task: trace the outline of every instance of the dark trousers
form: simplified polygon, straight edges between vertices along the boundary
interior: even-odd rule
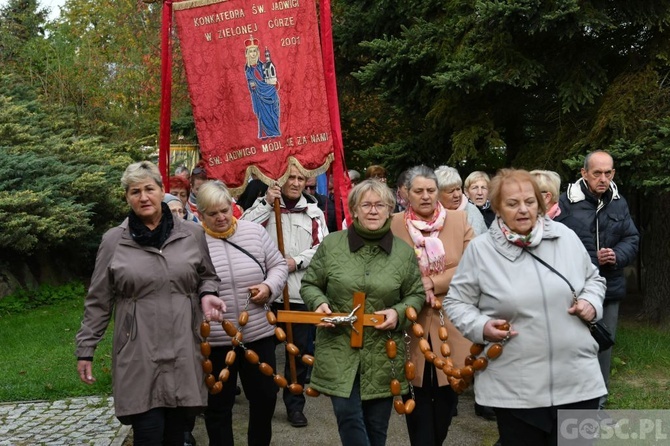
[[[453,416],[457,409],[458,401],[458,396],[449,385],[439,387],[436,373],[444,373],[441,371],[437,372],[433,365],[426,361],[424,369],[423,387],[414,387],[416,406],[412,414],[405,415],[411,446],[441,446],[446,439]],[[408,394],[402,397],[406,401],[411,396]]]
[[[146,412],[130,416],[130,420],[133,428],[133,441],[134,446],[155,446],[159,445],[168,446],[182,446],[184,441],[184,431],[186,426],[187,408],[155,408]]]
[[[599,398],[557,406],[532,409],[514,409],[494,408],[500,437],[500,441],[503,446],[556,446],[558,434],[557,425],[557,410],[562,409],[566,410],[573,409],[598,409]]]
[[[240,346],[234,349],[237,354],[235,363],[229,366],[230,376],[220,393],[208,396],[208,406],[205,412],[205,423],[211,446],[218,446],[223,445],[232,446],[234,442],[232,424],[232,411],[235,401],[238,373],[246,397],[249,402],[249,414],[247,436],[247,444],[255,446],[269,445],[272,437],[272,419],[276,404],[278,388],[274,382],[272,376],[263,375],[257,365],[253,365],[244,358],[244,351]],[[276,368],[275,345],[273,337],[268,337],[253,342],[245,343],[246,347],[258,354],[260,361],[268,364],[274,369]],[[216,378],[225,366],[225,357],[232,347],[213,347],[210,357],[213,365],[213,373]]]
[[[360,375],[357,375],[349,398],[331,396],[331,401],[338,425],[338,430],[342,445],[351,446],[385,446],[393,399],[389,397],[362,401],[360,393]]]
[[[302,354],[307,352],[311,334],[312,326],[308,324],[291,324],[293,335],[293,342],[298,348]],[[303,412],[305,404],[305,397],[303,393],[296,395],[292,394],[286,386],[283,391],[283,400],[288,414],[297,411]],[[304,387],[306,382],[308,367],[298,358],[295,359],[296,369],[297,383]],[[284,375],[290,385],[291,378],[290,369],[289,354],[285,349],[285,360]],[[290,310],[295,311],[307,311],[307,305],[301,304],[290,303]],[[273,303],[273,311],[284,310],[283,303]]]
[[[614,301],[610,300],[604,302],[603,309],[603,315],[602,320],[608,327],[615,338],[618,322],[618,317],[620,301]],[[611,366],[612,346],[610,348],[598,354],[598,359],[603,377],[606,385],[609,389],[609,379]],[[599,406],[602,410],[607,400],[607,395],[604,395],[600,400]]]

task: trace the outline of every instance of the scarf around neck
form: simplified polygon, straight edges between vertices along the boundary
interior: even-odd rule
[[[235,233],[237,226],[237,218],[232,217],[231,224],[229,228],[225,231],[221,232],[217,232],[212,230],[206,225],[203,220],[201,223],[204,229],[207,234],[215,238],[222,239],[226,239],[230,237]]]
[[[370,242],[375,243],[382,239],[389,231],[391,226],[391,218],[388,218],[383,225],[383,226],[376,230],[371,230],[364,228],[357,218],[353,220],[353,229],[366,243]]]
[[[405,211],[405,223],[409,234],[414,244],[415,254],[417,258],[421,272],[424,277],[442,273],[445,269],[445,252],[443,243],[438,237],[446,221],[446,211],[438,200],[435,211],[430,221],[421,220],[415,213],[411,206]],[[429,236],[424,236],[421,232],[428,232]]]
[[[161,203],[162,216],[158,226],[151,231],[131,209],[128,215],[128,226],[132,239],[141,246],[149,246],[160,249],[169,236],[174,226],[172,214],[167,204]]]
[[[558,202],[556,202],[551,208],[546,211],[546,215],[551,219],[553,220],[561,214],[561,210]]]
[[[466,208],[469,201],[465,196],[462,196],[461,201],[457,209],[458,210],[462,211]]]
[[[503,234],[507,241],[517,246],[523,247],[535,247],[541,242],[544,228],[543,222],[543,218],[539,216],[538,217],[534,226],[528,235],[521,235],[514,232],[503,222],[502,218],[498,216],[497,219],[499,226]]]

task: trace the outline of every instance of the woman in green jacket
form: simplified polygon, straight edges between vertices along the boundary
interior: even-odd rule
[[[416,258],[413,249],[390,232],[390,214],[395,204],[393,193],[384,183],[374,180],[366,180],[356,186],[349,194],[348,205],[354,220],[350,229],[329,234],[320,245],[302,281],[301,295],[309,309],[326,314],[349,313],[353,310],[353,293],[365,292],[365,314],[373,313],[385,316],[385,320],[377,326],[364,328],[362,348],[351,348],[350,343],[352,328],[348,325],[320,324],[317,329],[314,366],[310,386],[331,397],[342,445],[384,445],[393,401],[390,384],[393,378],[400,380],[402,393],[406,393],[408,388],[403,369],[405,357],[403,331],[410,324],[405,315],[406,308],[411,306],[418,312],[423,305],[424,291]],[[388,358],[385,345],[388,338],[394,339],[399,349],[394,361]]]

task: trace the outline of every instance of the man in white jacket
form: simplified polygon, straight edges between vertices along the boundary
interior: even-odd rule
[[[242,215],[241,219],[252,221],[263,225],[273,240],[277,243],[277,228],[273,205],[275,199],[279,198],[282,217],[281,221],[284,246],[284,254],[290,270],[287,283],[291,310],[306,311],[307,309],[300,295],[301,280],[319,244],[328,233],[325,217],[314,198],[303,193],[307,177],[293,164],[289,169],[289,175],[283,186],[275,185],[268,188],[265,197],[258,198],[250,208]],[[305,398],[303,394],[293,395],[286,387],[283,392],[283,398],[290,424],[294,427],[305,427],[308,422],[304,414]],[[294,344],[304,353],[310,338],[311,325],[292,324]],[[296,361],[297,382],[304,387],[307,374],[307,366],[300,361]],[[273,305],[280,310],[284,308],[282,295]],[[287,378],[290,376],[288,355],[287,353],[284,373]]]

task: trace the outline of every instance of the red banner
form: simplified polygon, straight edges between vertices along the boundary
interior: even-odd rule
[[[290,163],[296,163],[309,177],[324,172],[333,158],[333,139],[327,101],[316,10],[314,0],[271,0],[252,2],[241,0],[216,1],[194,0],[174,3],[175,16],[201,152],[208,165],[208,174],[223,181],[235,193],[239,193],[252,173],[269,184],[276,180],[282,184]]]

